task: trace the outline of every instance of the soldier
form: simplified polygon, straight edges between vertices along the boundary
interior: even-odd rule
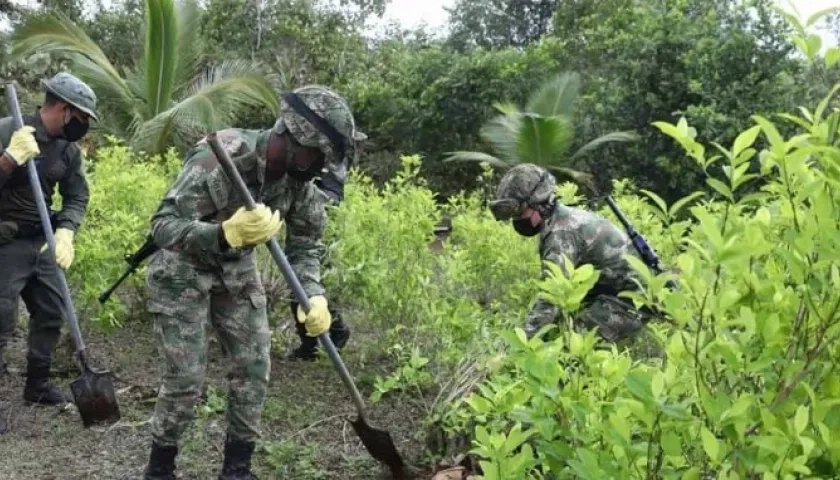
[[[226,129],[218,134],[259,206],[253,211],[245,210],[242,198],[227,177],[204,139],[188,152],[182,171],[164,197],[151,222],[154,241],[161,248],[150,260],[147,276],[148,310],[153,314],[157,341],[166,366],[152,425],[153,441],[145,479],[173,479],[179,438],[193,420],[193,408],[199,397],[206,367],[205,323],[211,322],[225,352],[231,356],[227,433],[221,479],[253,479],[250,464],[260,425],[260,419],[270,373],[270,332],[266,316],[266,295],[257,270],[253,250],[277,233],[284,221],[286,225],[285,252],[312,305],[310,314],[297,313],[308,335],[314,337],[330,329],[331,316],[320,276],[320,264],[324,251],[322,236],[327,221],[325,196],[311,181],[315,176],[340,167],[347,151],[360,136],[346,100],[325,86],[307,86],[283,97],[279,121],[268,130]]]
[[[74,260],[74,237],[86,213],[89,199],[89,190],[83,169],[82,152],[77,142],[87,134],[90,119],[96,120],[96,96],[90,87],[71,74],[59,73],[50,79],[41,81],[46,91],[45,103],[32,115],[24,116],[24,127],[15,130],[12,117],[0,118],[0,141],[6,148],[0,160],[0,263],[3,273],[0,277],[0,356],[14,333],[18,296],[22,297],[31,317],[28,344],[26,380],[23,396],[28,401],[44,404],[62,404],[73,400],[49,381],[52,353],[59,338],[63,315],[63,306],[57,275],[57,267],[67,270]],[[55,257],[47,250],[38,210],[25,167],[33,158],[42,183],[43,193],[49,210],[56,185],[62,198],[62,209],[50,215],[56,243]]]
[[[315,185],[328,197],[331,204],[337,206],[343,201],[346,176],[346,169],[342,168],[336,171],[331,171],[315,180]],[[317,358],[318,340],[307,335],[305,329],[301,323],[295,322],[297,334],[300,340],[300,345],[286,354],[283,359],[287,361],[313,361]],[[329,309],[333,320],[330,326],[330,338],[339,351],[346,344],[350,336],[350,328],[343,320],[340,312],[331,305]],[[292,317],[297,318],[298,303],[292,300],[290,307]],[[357,131],[357,141],[361,142],[367,138],[365,134]],[[348,158],[346,164],[352,164],[352,158]]]
[[[635,254],[632,245],[624,232],[606,219],[594,213],[566,206],[557,201],[555,193],[555,178],[547,170],[532,164],[520,164],[510,169],[502,178],[497,190],[496,200],[490,201],[489,206],[496,220],[511,220],[514,229],[522,236],[540,235],[539,249],[542,262],[555,262],[565,273],[564,256],[576,267],[585,264],[592,264],[600,273],[599,281],[590,291],[575,319],[576,324],[586,330],[598,327],[598,334],[607,341],[617,343],[636,336],[643,326],[643,317],[633,306],[617,296],[619,292],[638,288],[633,280],[635,273],[623,257],[626,253]],[[529,338],[557,317],[559,308],[539,298],[528,316],[524,329]],[[543,266],[543,278],[547,272]]]

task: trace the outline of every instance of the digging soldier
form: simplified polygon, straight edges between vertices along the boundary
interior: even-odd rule
[[[206,366],[205,324],[210,323],[231,360],[227,415],[228,423],[221,479],[254,479],[250,464],[260,426],[260,420],[270,374],[270,332],[266,316],[266,297],[256,266],[254,249],[276,234],[284,222],[286,227],[285,252],[313,307],[308,314],[298,312],[298,319],[309,336],[316,336],[330,329],[331,316],[320,274],[324,249],[322,237],[326,222],[326,197],[311,180],[325,170],[339,169],[347,151],[360,136],[346,100],[325,86],[308,86],[283,97],[280,116],[273,128],[265,130],[228,129],[217,133],[258,204],[256,209],[249,212],[204,139],[187,153],[184,168],[163,199],[151,222],[154,241],[161,249],[151,259],[147,272],[148,310],[153,314],[155,332],[165,369],[152,424],[152,446],[145,479],[173,479],[179,439],[193,419],[193,409],[201,392]]]
[[[635,338],[643,328],[646,319],[629,302],[617,296],[619,292],[638,288],[633,280],[635,273],[623,257],[626,253],[635,254],[632,244],[624,232],[606,219],[594,213],[560,204],[555,195],[555,178],[547,170],[532,164],[521,164],[512,168],[503,176],[497,189],[496,199],[490,202],[489,207],[497,220],[511,220],[513,228],[522,236],[540,236],[539,249],[542,262],[554,262],[566,275],[563,257],[567,257],[575,267],[589,263],[601,273],[597,284],[591,289],[575,319],[576,326],[589,330],[596,327],[601,338],[616,343]],[[538,299],[528,316],[524,329],[530,339],[544,326],[554,321],[558,314],[558,307],[542,299]],[[543,266],[543,277],[547,272]]]
[[[30,315],[25,389],[22,396],[28,401],[44,404],[62,404],[73,400],[49,381],[52,355],[59,337],[64,315],[56,268],[69,269],[74,259],[74,237],[86,213],[89,199],[89,188],[84,174],[82,153],[78,143],[87,133],[90,119],[96,120],[96,96],[90,87],[71,74],[59,73],[50,79],[41,81],[46,92],[44,105],[39,107],[34,114],[24,116],[24,127],[15,130],[12,116],[0,119],[0,141],[4,147],[0,162],[0,263],[3,273],[0,277],[0,370],[5,370],[3,351],[13,336],[17,314],[17,298],[21,296]],[[49,210],[56,185],[63,201],[61,210],[52,213],[51,220],[56,244],[55,257],[47,250],[38,210],[25,167],[33,160],[42,182],[43,193]]]

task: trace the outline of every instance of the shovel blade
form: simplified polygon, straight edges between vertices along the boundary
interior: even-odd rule
[[[387,431],[376,429],[367,424],[364,418],[359,418],[349,421],[365,447],[374,458],[388,466],[394,479],[402,479],[407,477],[406,465],[403,459],[399,453],[390,435]]]
[[[71,383],[70,388],[74,398],[74,402],[81,416],[85,428],[95,425],[108,425],[119,421],[121,417],[111,373],[107,371],[96,372],[86,369],[80,378]]]

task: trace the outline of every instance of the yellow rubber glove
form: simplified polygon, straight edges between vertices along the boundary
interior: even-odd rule
[[[15,162],[20,166],[24,164],[39,154],[40,150],[34,136],[35,128],[31,126],[23,126],[12,134],[9,144],[6,150]]]
[[[73,246],[74,235],[74,231],[64,228],[58,228],[54,234],[56,249],[56,261],[59,266],[65,270],[69,268],[74,259],[74,244]]]
[[[229,245],[234,248],[246,245],[258,245],[266,242],[279,231],[282,224],[277,211],[272,214],[271,210],[263,204],[258,204],[254,210],[247,210],[242,206],[227,220],[222,223],[222,228],[226,239]]]
[[[317,295],[309,298],[310,310],[308,314],[304,314],[303,308],[299,307],[297,310],[297,318],[300,323],[305,323],[305,327],[307,331],[308,336],[316,337],[328,330],[331,324],[331,313],[329,312],[327,299],[321,295]]]

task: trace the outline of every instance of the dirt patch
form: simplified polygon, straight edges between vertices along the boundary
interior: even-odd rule
[[[115,375],[122,420],[112,427],[84,429],[76,410],[27,404],[22,398],[25,363],[25,341],[21,337],[7,350],[11,374],[0,378],[0,412],[8,423],[8,431],[0,437],[0,478],[12,480],[140,479],[148,457],[150,439],[149,424],[154,408],[161,366],[148,323],[134,323],[114,334],[86,333],[85,337],[94,367],[109,368]],[[387,471],[368,455],[345,418],[355,418],[353,404],[327,358],[314,363],[287,363],[274,356],[272,364],[270,389],[263,414],[263,435],[254,458],[255,473],[261,478],[310,480],[333,479],[387,479]],[[178,460],[179,479],[215,479],[221,465],[225,431],[226,361],[216,342],[211,340],[208,356],[207,389],[202,404],[198,406],[195,421],[183,439]],[[400,452],[413,465],[422,465],[422,438],[418,436],[422,414],[403,402],[384,400],[374,406],[368,405],[371,425],[390,431]],[[351,321],[354,335],[342,355],[348,367],[357,379],[374,365],[363,366],[355,354],[369,336]],[[78,375],[66,350],[58,349],[55,381],[65,390]],[[363,382],[358,383],[363,395],[371,393]],[[289,335],[282,343],[295,341]],[[278,356],[284,349],[278,345]]]

